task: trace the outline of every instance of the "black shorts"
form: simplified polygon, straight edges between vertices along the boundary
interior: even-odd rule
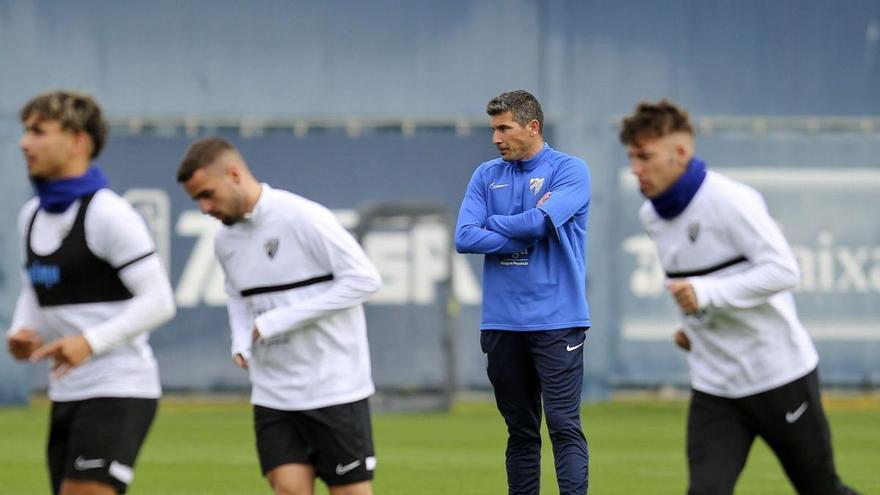
[[[254,405],[254,420],[257,448],[263,474],[283,464],[307,464],[313,466],[317,475],[329,486],[343,485],[372,480],[376,462],[372,438],[369,404],[366,398],[356,402],[303,411],[285,411]]]
[[[67,479],[98,481],[112,486],[120,493],[124,493],[133,478],[133,468],[139,451],[156,414],[158,399],[126,398],[96,398],[78,401],[52,402],[47,455],[53,493],[59,493],[62,480]]]
[[[690,476],[689,494],[730,494],[743,467],[754,439],[760,435],[776,455],[796,491],[803,495],[856,494],[842,482],[835,471],[830,431],[821,402],[817,370],[814,370],[803,377],[769,391],[737,399],[723,398],[697,391],[693,391],[688,420],[687,447]]]

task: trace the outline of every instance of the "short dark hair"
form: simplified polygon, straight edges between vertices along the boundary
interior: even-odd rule
[[[693,135],[694,133],[687,111],[666,99],[662,99],[657,102],[642,101],[636,107],[634,113],[623,119],[619,136],[620,140],[624,145],[633,144],[642,137],[658,138],[671,134],[681,132]]]
[[[59,90],[39,94],[28,101],[21,109],[19,114],[22,124],[33,115],[37,115],[39,120],[57,120],[63,129],[72,132],[85,132],[91,137],[93,148],[91,154],[92,159],[96,158],[102,150],[108,136],[108,127],[103,117],[101,108],[93,97],[87,94],[73,91]]]
[[[216,137],[207,137],[199,140],[192,144],[187,150],[179,166],[177,174],[177,183],[183,183],[189,180],[198,169],[203,168],[211,164],[216,160],[224,153],[230,151],[237,151],[233,145],[224,139]]]
[[[509,111],[511,111],[514,121],[525,127],[531,120],[537,120],[539,125],[538,133],[543,133],[543,112],[540,104],[536,98],[530,93],[524,90],[515,90],[503,93],[491,99],[487,104],[486,111],[489,116],[496,116]]]

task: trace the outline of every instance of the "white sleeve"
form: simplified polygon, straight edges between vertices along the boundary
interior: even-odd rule
[[[17,299],[10,328],[8,329],[7,334],[12,334],[24,328],[29,328],[39,332],[44,326],[42,318],[42,314],[32,287],[28,281],[23,281],[21,290]]]
[[[176,312],[173,292],[165,270],[155,252],[155,246],[144,220],[126,200],[109,190],[102,190],[94,197],[93,202],[101,202],[95,207],[90,207],[85,218],[86,239],[93,253],[119,269],[120,279],[134,297],[126,301],[121,311],[112,318],[83,332],[95,355],[101,354],[126,342],[138,334],[152,330],[173,318]]]
[[[112,318],[84,331],[84,335],[92,349],[93,354],[99,355],[123,344],[139,334],[150,331],[172,319],[176,312],[173,291],[158,256],[152,255],[121,270],[119,274],[121,280],[134,297],[126,301],[121,311]]]
[[[367,301],[370,296],[380,289],[382,283],[378,271],[370,261],[359,244],[340,224],[330,211],[322,207],[318,207],[299,217],[296,226],[306,247],[318,263],[328,268],[333,277],[327,289],[308,299],[267,311],[256,318],[255,323],[262,338],[268,338],[282,333],[297,330],[329,314],[361,304]]]
[[[248,311],[244,300],[237,291],[236,291],[227,284],[226,291],[228,298],[227,307],[231,336],[231,355],[241,354],[245,359],[249,360],[251,356],[252,336],[252,328]]]
[[[229,323],[231,343],[231,355],[241,354],[245,359],[250,360],[251,355],[253,323],[251,315],[246,303],[239,291],[229,283],[228,271],[224,262],[228,254],[223,251],[227,244],[223,240],[222,233],[217,233],[214,239],[214,254],[224,273],[225,277],[224,289],[227,296],[227,311]]]
[[[727,232],[734,247],[747,258],[752,266],[747,270],[727,276],[714,276],[710,275],[690,278],[700,307],[735,308],[750,308],[766,303],[769,298],[782,291],[794,288],[800,277],[797,261],[777,224],[770,216],[762,197],[755,190],[745,189],[734,198],[726,198],[724,211],[720,212],[727,224]]]
[[[11,325],[6,333],[11,334],[23,328],[30,328],[39,332],[42,328],[45,332],[45,325],[39,305],[29,277],[26,270],[22,269],[20,273],[21,277],[21,289],[13,313]],[[21,264],[25,264],[26,257],[25,236],[27,227],[38,205],[37,200],[34,198],[24,205],[19,213],[18,222],[19,244]]]

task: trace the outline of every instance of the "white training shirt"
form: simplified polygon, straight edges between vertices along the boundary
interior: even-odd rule
[[[710,170],[703,183],[685,210],[671,221],[660,218],[648,200],[640,209],[640,218],[648,234],[653,238],[664,270],[671,278],[687,278],[694,287],[701,312],[682,316],[683,328],[692,343],[688,358],[693,389],[718,396],[738,398],[777,388],[807,374],[817,366],[818,355],[811,339],[798,318],[791,290],[797,285],[800,275],[796,260],[778,226],[770,216],[762,196],[754,189]]]
[[[40,307],[28,274],[23,270],[22,286],[8,334],[23,328],[36,329],[45,343],[64,337],[80,333],[84,334],[93,352],[91,357],[59,379],[50,376],[48,396],[53,401],[71,401],[102,397],[159,398],[161,393],[157,364],[147,340],[147,333],[171,319],[176,314],[172,289],[158,256],[154,254],[130,264],[119,271],[119,278],[134,297],[128,300]],[[84,218],[86,243],[91,252],[116,268],[156,250],[144,220],[128,202],[111,190],[104,188],[95,193]],[[34,220],[31,236],[31,247],[38,255],[46,255],[58,249],[72,227],[81,203],[76,200],[64,213],[54,214],[39,210]],[[33,198],[20,209],[18,229],[21,240],[22,259],[26,258],[25,238],[29,223],[39,205],[38,198]]]
[[[379,274],[355,239],[343,228],[332,213],[321,205],[289,192],[274,189],[263,183],[261,195],[252,212],[240,222],[220,229],[215,240],[216,255],[225,272],[233,355],[240,353],[248,359],[253,404],[280,410],[306,410],[357,401],[374,393],[363,303],[382,286]],[[252,330],[256,324],[262,338],[252,345]]]

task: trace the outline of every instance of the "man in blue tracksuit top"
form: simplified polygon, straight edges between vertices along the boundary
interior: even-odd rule
[[[586,223],[590,200],[590,176],[585,161],[550,148],[543,140],[543,115],[539,102],[528,91],[516,90],[495,97],[486,105],[493,132],[493,141],[502,157],[480,164],[470,181],[459,212],[455,237],[457,252],[484,254],[481,348],[488,358],[487,373],[494,388],[497,406],[508,426],[507,467],[509,494],[535,494],[539,493],[541,399],[553,448],[560,494],[586,494],[588,475],[587,443],[580,426],[580,410],[585,332],[591,325],[585,294],[585,263]]]

